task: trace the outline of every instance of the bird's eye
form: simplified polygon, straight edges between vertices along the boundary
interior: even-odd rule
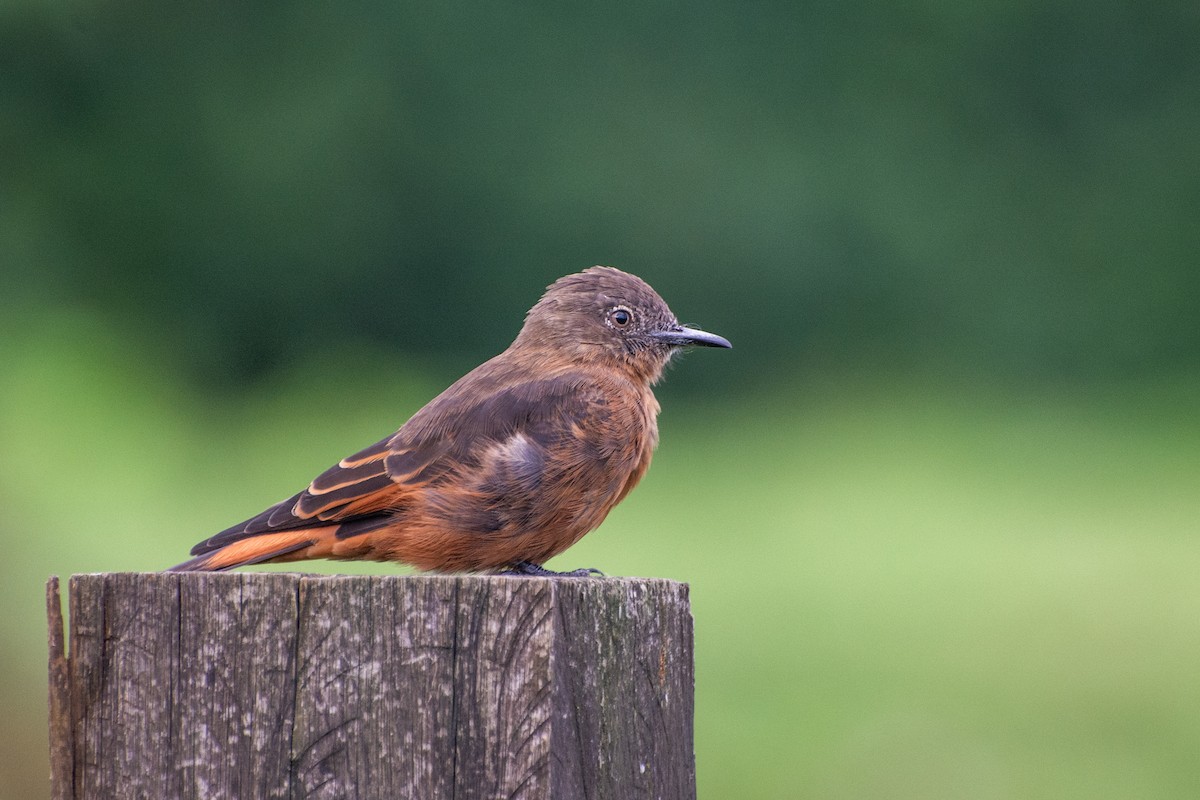
[[[622,328],[628,326],[632,319],[632,312],[628,309],[622,306],[618,306],[610,311],[609,318],[614,325]]]

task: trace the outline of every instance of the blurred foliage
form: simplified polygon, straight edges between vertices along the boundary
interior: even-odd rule
[[[13,705],[0,727],[0,797],[45,794],[43,579],[50,573],[158,569],[181,560],[190,544],[296,490],[321,469],[397,425],[462,371],[505,346],[544,284],[597,262],[645,276],[684,318],[731,338],[734,352],[697,354],[664,385],[663,447],[643,487],[557,565],[689,580],[697,619],[699,787],[702,797],[1196,798],[1200,727],[1197,564],[1200,465],[1200,270],[1200,13],[1194,3],[972,2],[525,4],[190,4],[11,1],[0,4],[0,522],[7,553],[0,565],[0,691]],[[324,564],[313,569],[395,571],[393,567]]]
[[[651,2],[588,8],[555,4],[275,4],[41,3],[17,0],[0,9],[0,262],[0,292],[8,302],[80,304],[144,324],[148,335],[169,338],[206,379],[244,381],[329,341],[364,340],[424,353],[482,357],[511,335],[542,285],[592,263],[612,263],[648,277],[686,318],[710,325],[741,345],[735,374],[753,375],[767,363],[795,365],[868,357],[998,369],[1020,375],[1118,375],[1200,364],[1200,326],[1195,325],[1200,194],[1200,16],[1194,3],[1051,2],[752,4]]]

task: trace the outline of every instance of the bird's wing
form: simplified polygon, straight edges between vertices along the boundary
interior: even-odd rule
[[[484,392],[448,392],[429,404],[398,432],[387,460],[387,472],[398,480],[437,481],[450,472],[458,472],[478,466],[491,443],[503,442],[520,433],[544,447],[554,448],[562,444],[569,434],[586,438],[588,429],[607,417],[607,400],[603,391],[584,375],[568,373],[560,376],[509,383]]]
[[[419,446],[388,457],[388,472],[414,475],[428,480],[425,510],[444,529],[479,533],[542,530],[580,523],[590,530],[623,494],[643,455],[640,413],[634,403],[619,400],[617,384],[598,383],[593,375],[570,373],[508,385],[481,398],[466,411],[442,422],[438,404],[432,404],[428,418],[416,418],[400,433],[419,437],[410,442]],[[443,451],[436,459],[417,458],[428,431],[441,431],[436,440]]]
[[[396,433],[341,461],[314,479],[306,489],[266,509],[257,515],[224,530],[194,546],[191,551],[192,555],[201,555],[218,550],[234,542],[257,535],[290,531],[331,524],[342,524],[348,528],[355,522],[368,522],[374,520],[395,501],[397,485],[387,473],[385,464]],[[364,531],[373,529],[366,525],[359,525]]]
[[[415,415],[400,431],[339,462],[313,480],[305,490],[193,546],[192,555],[203,555],[252,536],[339,524],[338,538],[342,539],[382,527],[403,511],[408,496],[422,485],[435,484],[478,468],[492,444],[505,442],[520,433],[531,446],[522,452],[513,452],[507,475],[494,477],[522,485],[496,486],[495,491],[535,491],[546,455],[564,449],[590,449],[603,458],[603,445],[589,432],[607,416],[605,395],[576,376],[568,376],[517,383],[473,396],[448,390]]]

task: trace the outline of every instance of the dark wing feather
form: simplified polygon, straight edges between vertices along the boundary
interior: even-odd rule
[[[393,434],[333,466],[317,477],[307,489],[266,509],[254,517],[220,532],[191,548],[192,555],[201,555],[215,551],[233,542],[255,535],[308,528],[325,523],[337,523],[379,516],[378,510],[368,513],[345,512],[355,503],[395,484],[386,473],[386,460]],[[372,529],[363,525],[356,525],[356,534]]]
[[[584,375],[567,374],[552,378],[510,383],[485,392],[455,391],[457,385],[438,397],[410,420],[393,438],[387,460],[387,472],[396,482],[429,483],[435,485],[477,467],[489,444],[504,441],[520,432],[545,450],[554,450],[567,439],[574,445],[589,446],[594,440],[581,429],[586,421],[593,428],[607,419],[606,398]]]
[[[596,421],[606,415],[605,398],[598,390],[585,391],[581,375],[505,384],[491,381],[458,382],[420,411],[396,433],[339,462],[313,480],[307,489],[194,546],[192,555],[202,555],[251,536],[337,523],[339,539],[373,530],[393,520],[404,487],[440,483],[476,467],[488,445],[522,432],[536,447],[536,457],[512,465],[511,476],[495,476],[491,490],[501,494],[508,488],[531,494],[541,479],[544,453],[555,451],[568,438],[574,448],[599,448],[591,437],[578,435],[584,420]],[[596,457],[608,456],[596,450]]]

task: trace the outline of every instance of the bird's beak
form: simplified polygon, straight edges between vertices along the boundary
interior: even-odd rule
[[[732,347],[731,343],[723,337],[697,329],[684,326],[675,326],[675,327],[653,333],[654,337],[667,344],[674,346],[702,346],[728,348]]]

